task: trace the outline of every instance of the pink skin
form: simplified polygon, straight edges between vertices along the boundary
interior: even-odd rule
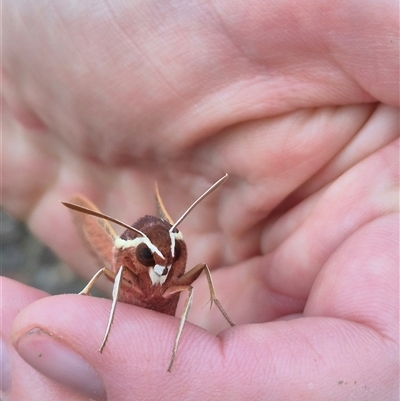
[[[2,197],[4,209],[28,222],[31,229],[73,268],[89,279],[96,268],[76,234],[67,210],[58,203],[77,192],[85,194],[105,212],[129,223],[148,212],[153,200],[153,181],[157,178],[167,209],[175,219],[214,181],[228,171],[231,178],[180,225],[189,249],[189,268],[205,260],[212,268],[217,295],[237,326],[229,329],[217,309],[202,308],[208,298],[205,276],[195,282],[195,302],[185,329],[172,373],[166,373],[177,319],[121,303],[104,354],[98,352],[111,304],[106,300],[74,295],[51,296],[8,279],[2,279],[2,334],[11,364],[12,385],[7,394],[9,400],[88,399],[89,389],[71,383],[63,371],[54,377],[57,361],[74,361],[87,369],[87,380],[94,384],[97,399],[147,399],[181,399],[210,398],[289,400],[393,400],[398,396],[398,293],[399,289],[398,256],[398,2],[321,1],[237,2],[123,2],[7,1],[3,2],[3,108]],[[41,332],[25,333],[38,327],[52,335]]]

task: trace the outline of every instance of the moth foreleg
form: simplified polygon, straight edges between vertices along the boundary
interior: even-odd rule
[[[85,287],[80,293],[79,291],[79,295],[89,295],[92,288],[99,277],[103,274],[104,274],[113,281],[114,281],[115,277],[115,273],[106,268],[102,268],[96,273]]]
[[[184,325],[191,307],[193,299],[193,286],[173,286],[168,289],[165,294],[167,297],[173,294],[179,293],[186,290],[190,292],[189,293],[184,306],[184,310],[181,316],[179,326],[174,340],[174,344],[171,357],[169,366],[167,370],[171,373],[172,366],[177,353],[177,351]]]
[[[231,326],[235,326],[235,325],[228,315],[227,313],[222,306],[220,302],[217,298],[215,292],[215,288],[212,280],[211,273],[207,265],[205,263],[204,268],[204,270],[206,275],[209,287],[210,295],[210,304],[211,302],[210,308],[214,302],[215,306],[216,305],[224,317],[228,322]]]
[[[118,299],[122,278],[122,274],[125,266],[121,266],[119,270],[114,279],[114,284],[112,294],[112,304],[108,322],[104,338],[99,350],[100,354],[102,352],[107,341],[110,331],[114,316]]]
[[[224,317],[231,326],[235,326],[232,320],[231,320],[219,301],[216,296],[215,289],[212,279],[210,270],[206,264],[202,263],[197,265],[193,268],[180,277],[177,283],[179,285],[190,285],[196,280],[203,270],[205,271],[210,293],[210,308],[214,303],[216,305]]]

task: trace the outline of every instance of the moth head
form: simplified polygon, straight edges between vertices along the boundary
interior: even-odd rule
[[[187,252],[183,237],[181,233],[177,228],[173,228],[171,224],[160,218],[152,216],[144,216],[134,223],[132,226],[144,235],[139,234],[139,232],[128,229],[119,237],[115,239],[115,257],[118,265],[124,265],[136,275],[148,274],[153,285],[162,285],[168,278],[170,272],[173,268],[183,272],[186,266]]]
[[[131,226],[119,220],[100,212],[95,205],[81,195],[74,196],[70,202],[61,202],[66,206],[81,215],[77,222],[83,237],[87,239],[95,253],[105,262],[108,268],[112,268],[116,271],[121,266],[127,267],[140,280],[143,275],[150,278],[152,285],[162,285],[172,276],[181,276],[185,271],[187,256],[187,251],[181,232],[176,228],[186,217],[195,206],[224,182],[229,175],[225,174],[197,199],[181,216],[174,224],[166,211],[156,185],[156,198],[159,217],[145,216]],[[119,238],[108,222],[113,222],[127,229]],[[109,251],[114,242],[113,251]],[[169,273],[173,270],[173,274]]]

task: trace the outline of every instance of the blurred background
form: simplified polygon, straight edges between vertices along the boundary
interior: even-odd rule
[[[50,249],[46,247],[42,244],[32,235],[24,224],[16,220],[0,209],[0,274],[29,285],[43,290],[51,294],[72,293],[77,293],[82,290],[87,283],[79,278],[67,266],[60,262]]]

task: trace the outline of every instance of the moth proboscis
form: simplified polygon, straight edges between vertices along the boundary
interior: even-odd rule
[[[117,301],[128,303],[174,316],[181,292],[188,290],[188,294],[175,338],[168,371],[171,372],[176,355],[183,328],[193,300],[193,289],[192,284],[204,270],[208,283],[210,294],[210,307],[214,303],[231,326],[234,324],[216,297],[214,286],[209,268],[205,263],[198,264],[186,273],[187,250],[182,234],[177,227],[195,206],[225,181],[229,175],[225,174],[195,201],[181,216],[178,220],[174,223],[166,210],[156,185],[156,200],[158,217],[147,215],[139,219],[131,226],[121,221],[100,212],[97,207],[82,195],[76,195],[67,202],[61,202],[67,207],[74,211],[75,222],[81,235],[105,266],[96,273],[80,294],[88,295],[96,280],[103,274],[114,283],[112,294],[112,304],[109,318],[104,338],[99,350],[101,353],[108,339],[116,308]],[[117,235],[109,222],[115,223],[126,229],[121,236]]]

